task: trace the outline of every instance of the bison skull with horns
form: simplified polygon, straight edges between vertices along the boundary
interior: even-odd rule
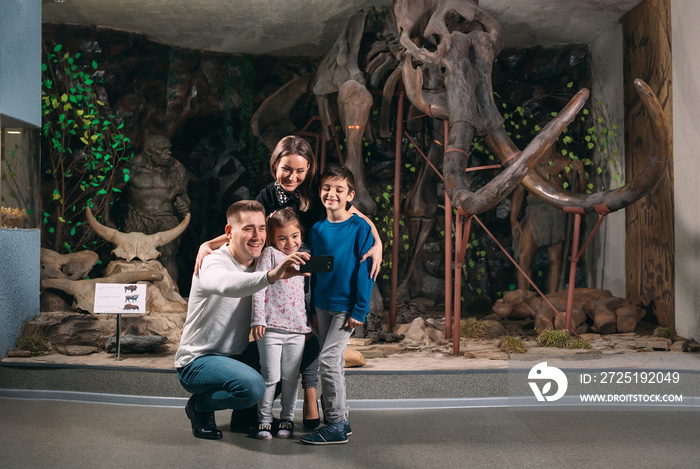
[[[495,206],[522,182],[528,191],[550,205],[561,208],[570,207],[586,213],[615,211],[632,203],[647,193],[658,181],[666,165],[670,149],[668,130],[658,101],[647,85],[640,80],[635,82],[639,95],[650,116],[656,141],[650,153],[645,170],[623,188],[595,194],[581,194],[563,190],[551,184],[532,169],[540,157],[576,115],[588,97],[588,90],[581,90],[558,115],[520,152],[502,127],[503,120],[494,103],[491,82],[492,62],[502,47],[500,27],[496,20],[471,0],[396,0],[394,9],[402,46],[407,50],[403,66],[403,80],[407,95],[413,104],[430,115],[449,122],[449,132],[445,150],[444,168],[445,189],[453,204],[465,215],[479,214]],[[506,167],[501,173],[476,192],[470,191],[467,173],[469,147],[474,135],[484,135],[487,144]]]

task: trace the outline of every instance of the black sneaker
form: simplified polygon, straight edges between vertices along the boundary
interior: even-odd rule
[[[306,444],[320,445],[335,444],[343,444],[348,442],[347,435],[344,429],[339,431],[334,430],[329,424],[311,433],[304,435],[300,438],[300,441]]]

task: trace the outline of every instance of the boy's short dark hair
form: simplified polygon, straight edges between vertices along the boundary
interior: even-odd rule
[[[240,221],[240,214],[243,212],[261,212],[264,217],[266,213],[263,205],[255,200],[243,200],[232,203],[227,210],[226,215],[227,224],[231,225],[236,222]]]
[[[342,165],[334,164],[329,166],[323,171],[320,180],[321,185],[327,179],[336,179],[345,180],[347,184],[350,191],[355,191],[355,181],[353,173],[346,167]]]

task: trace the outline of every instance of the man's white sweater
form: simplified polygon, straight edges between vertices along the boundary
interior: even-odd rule
[[[224,355],[229,356],[242,354],[248,344],[252,309],[252,294],[270,285],[266,272],[255,272],[255,265],[246,267],[236,261],[229,250],[228,245],[224,245],[212,254],[205,257],[198,276],[193,277],[188,306],[188,310],[179,347],[175,357],[175,368],[184,367],[198,357],[204,355]]]

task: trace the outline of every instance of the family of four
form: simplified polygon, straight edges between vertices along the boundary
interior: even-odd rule
[[[227,210],[225,234],[202,245],[197,258],[183,333],[174,363],[183,388],[192,394],[185,407],[195,438],[220,439],[223,435],[216,425],[214,414],[217,410],[232,409],[231,431],[254,429],[257,438],[270,439],[274,433],[284,439],[292,436],[299,372],[304,390],[303,425],[311,431],[320,425],[316,387],[320,370],[325,426],[302,436],[301,441],[308,444],[345,444],[352,431],[348,419],[344,375],[344,353],[353,329],[363,324],[369,310],[372,287],[381,263],[381,241],[374,225],[350,204],[354,196],[354,175],[344,166],[329,166],[317,181],[313,153],[309,144],[300,137],[288,136],[279,142],[270,159],[270,169],[276,181],[263,189],[254,201],[237,201]],[[333,271],[314,273],[310,283],[299,269],[311,256],[334,255]],[[272,402],[280,390],[282,408],[278,424],[273,426]],[[305,295],[305,285],[310,284],[310,295]],[[308,247],[303,241],[308,231]],[[317,327],[318,337],[311,330]]]

